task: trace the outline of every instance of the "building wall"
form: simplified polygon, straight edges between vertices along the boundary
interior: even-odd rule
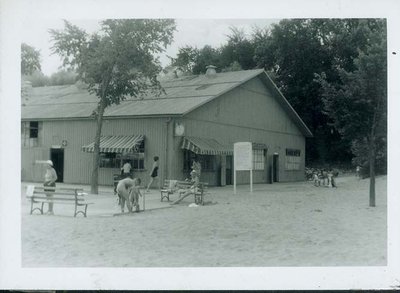
[[[270,176],[270,167],[273,153],[278,153],[280,158],[279,165],[279,181],[291,181],[304,179],[305,138],[269,92],[261,80],[255,78],[180,118],[171,118],[109,119],[104,121],[102,135],[124,135],[145,134],[145,170],[136,172],[134,176],[143,179],[144,185],[148,182],[149,174],[153,161],[153,156],[158,155],[160,159],[160,180],[168,178],[181,180],[189,176],[183,172],[183,152],[181,148],[182,138],[174,136],[174,128],[175,122],[183,122],[185,126],[185,136],[194,136],[208,138],[213,138],[224,144],[231,144],[240,141],[248,141],[267,144],[268,148],[266,160],[267,165],[265,171],[255,171],[253,175],[254,182],[269,182]],[[50,148],[55,147],[60,147],[62,140],[68,141],[64,151],[64,182],[86,184],[90,183],[90,178],[93,154],[82,152],[81,147],[90,143],[94,140],[95,124],[94,120],[58,120],[40,122],[38,145],[33,147],[28,144],[22,145],[22,181],[42,181],[44,170],[43,165],[35,164],[35,160],[46,160],[50,158]],[[301,163],[299,171],[285,171],[285,148],[301,149]],[[121,171],[119,169],[99,168],[99,185],[113,185],[112,175]],[[203,171],[201,180],[217,186],[219,180],[216,172],[208,173]],[[238,183],[249,183],[249,172],[238,172]],[[223,158],[216,156],[216,162],[219,167]]]
[[[265,171],[254,171],[253,178],[254,182],[269,182],[270,176],[270,167],[272,159],[272,154],[279,153],[279,181],[292,181],[304,179],[305,150],[305,138],[297,127],[284,111],[259,78],[254,78],[241,86],[206,104],[185,116],[183,123],[185,124],[185,135],[209,138],[213,138],[224,144],[228,144],[233,145],[234,142],[243,141],[247,141],[266,144],[268,146],[267,157],[267,167]],[[285,162],[286,148],[300,149],[301,153],[301,159],[300,170],[296,171],[291,171],[285,170]],[[249,182],[249,172],[239,172],[237,180],[239,184]]]
[[[50,150],[52,146],[59,147],[64,139],[68,142],[64,149],[64,183],[75,183],[88,184],[90,181],[93,154],[81,151],[82,146],[93,142],[95,133],[95,122],[90,120],[67,120],[65,121],[43,121],[40,134],[41,144],[37,147],[22,147],[22,180],[27,181],[42,181],[44,169],[40,164],[35,164],[35,160],[46,160],[50,158]],[[161,163],[165,161],[166,153],[165,145],[167,125],[167,118],[151,118],[147,119],[121,119],[105,120],[102,129],[102,135],[124,135],[145,134],[145,170],[136,172],[134,176],[144,179],[144,183],[148,182],[150,170],[152,166],[154,156],[159,155]],[[105,168],[99,168],[99,184],[104,185],[112,185],[113,182],[112,175],[121,171],[119,169]],[[166,176],[166,164],[160,166],[160,177]]]

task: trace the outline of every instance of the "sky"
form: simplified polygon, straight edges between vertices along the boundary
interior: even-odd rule
[[[255,26],[263,28],[279,21],[278,19],[176,19],[177,29],[174,35],[174,40],[173,44],[169,46],[164,54],[160,55],[160,60],[163,66],[168,65],[170,59],[166,56],[175,57],[179,48],[188,45],[195,46],[201,48],[206,45],[210,45],[213,47],[217,47],[225,43],[230,32],[232,26],[242,29],[249,36]],[[27,18],[22,24],[21,33],[21,41],[35,48],[40,51],[42,72],[46,75],[50,75],[58,71],[61,65],[60,59],[57,55],[51,54],[51,49],[52,43],[50,38],[49,29],[63,29],[64,25],[62,19],[40,19],[42,18],[31,19]],[[80,20],[75,19],[69,21],[73,24],[83,29],[89,33],[93,33],[99,29],[99,20],[84,19]]]

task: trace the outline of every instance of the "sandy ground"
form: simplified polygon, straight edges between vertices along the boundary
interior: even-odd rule
[[[122,216],[115,216],[119,209],[110,187],[102,187],[98,196],[89,196],[89,201],[95,203],[88,208],[88,217],[73,217],[73,206],[65,205],[54,206],[55,216],[29,214],[29,203],[22,193],[22,267],[175,267],[286,266],[350,266],[387,265],[387,226],[386,177],[378,177],[376,181],[376,208],[368,207],[369,180],[357,180],[354,176],[337,178],[338,189],[315,187],[309,182],[285,183],[254,185],[254,192],[250,195],[249,186],[238,186],[238,192],[234,196],[232,186],[210,188],[206,200],[208,204],[197,207],[188,207],[193,201],[192,197],[186,198],[181,204],[174,206],[160,202],[160,194],[153,189],[146,197],[146,211]],[[23,192],[28,183],[23,183]]]

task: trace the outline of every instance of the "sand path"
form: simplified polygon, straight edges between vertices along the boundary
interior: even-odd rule
[[[309,182],[287,183],[255,185],[253,194],[248,193],[249,186],[238,186],[238,195],[233,195],[232,187],[222,187],[210,188],[210,195],[205,199],[212,204],[193,208],[188,207],[194,198],[187,198],[179,205],[171,207],[166,203],[160,203],[158,194],[153,190],[146,201],[147,211],[125,216],[111,216],[119,210],[111,193],[93,199],[97,202],[90,207],[88,218],[72,218],[69,206],[56,208],[56,216],[30,215],[27,201],[22,196],[22,266],[27,267],[154,267],[275,266],[353,266],[386,265],[387,228],[386,177],[377,177],[377,208],[368,208],[368,180],[357,180],[351,176],[338,178],[339,189],[315,187]]]

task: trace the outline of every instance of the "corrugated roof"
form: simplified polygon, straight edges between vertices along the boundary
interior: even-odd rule
[[[107,108],[104,117],[136,116],[149,115],[181,115],[185,114],[218,96],[234,88],[244,82],[263,72],[262,68],[257,70],[251,70],[235,72],[219,73],[212,77],[204,75],[179,77],[174,79],[162,81],[162,85],[166,93],[158,97],[154,95],[150,94],[140,99],[129,98],[118,105],[113,105]],[[74,118],[88,118],[96,108],[98,99],[95,95],[89,93],[86,89],[77,87],[76,85],[69,85],[67,86],[57,86],[32,88],[28,94],[28,98],[23,101],[22,112],[22,119],[51,119]]]
[[[183,115],[190,112],[204,104],[259,75],[288,114],[298,126],[305,136],[309,137],[313,135],[262,68],[261,69],[219,73],[212,76],[203,75],[191,76],[184,76],[167,80],[161,82],[166,93],[159,96],[149,94],[139,99],[129,97],[118,105],[113,105],[107,108],[104,117],[143,116],[176,115]],[[68,85],[64,86],[56,86],[31,88],[22,102],[21,118],[27,120],[79,118],[89,118],[97,106],[98,98],[83,88],[75,85]]]

